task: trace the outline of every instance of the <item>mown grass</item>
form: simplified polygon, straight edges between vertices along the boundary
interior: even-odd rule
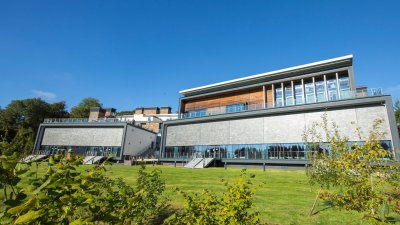
[[[266,170],[265,172],[261,169],[247,169],[247,173],[255,175],[254,182],[256,189],[256,193],[254,197],[254,209],[260,212],[260,215],[263,221],[280,224],[359,224],[363,214],[352,212],[339,211],[332,208],[329,209],[321,203],[317,205],[316,214],[310,217],[308,213],[315,197],[315,190],[310,187],[304,170]],[[162,176],[166,181],[166,189],[165,193],[171,200],[171,204],[175,207],[182,207],[183,203],[182,197],[173,191],[173,187],[177,187],[182,190],[186,191],[201,192],[204,188],[219,193],[226,189],[221,181],[222,179],[231,181],[240,175],[242,169],[236,168],[229,168],[226,170],[222,168],[193,169],[177,168],[170,166],[154,166],[162,171]],[[129,183],[133,184],[138,167],[110,166],[108,172],[112,176],[124,177]],[[147,168],[152,169],[153,165]]]
[[[264,171],[261,169],[247,169],[247,173],[255,175],[254,182],[256,189],[256,193],[254,197],[254,209],[260,212],[260,216],[263,221],[279,224],[367,224],[367,222],[362,220],[362,213],[341,211],[337,209],[324,205],[322,201],[318,202],[314,216],[307,215],[314,200],[316,192],[315,188],[310,187],[304,170],[275,170],[271,169]],[[148,169],[156,168],[162,170],[162,177],[165,181],[166,185],[165,196],[169,198],[171,206],[175,208],[179,208],[183,206],[183,200],[181,196],[174,191],[174,186],[184,191],[201,192],[204,188],[219,193],[223,192],[225,187],[221,181],[222,179],[231,181],[240,175],[241,169],[237,168],[229,168],[226,170],[223,168],[189,169],[169,166],[157,166],[147,165]],[[131,166],[112,165],[107,167],[107,174],[112,178],[120,177],[124,178],[128,184],[134,185],[139,166]],[[41,164],[39,167],[39,176],[44,173],[47,164]],[[92,165],[83,165],[79,168],[83,170],[89,169]],[[26,184],[27,179],[25,176],[21,182],[22,187]],[[2,199],[2,192],[0,196]]]

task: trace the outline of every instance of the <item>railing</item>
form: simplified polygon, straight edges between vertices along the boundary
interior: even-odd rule
[[[234,113],[241,112],[259,110],[263,109],[274,108],[273,103],[267,103],[245,104],[241,103],[232,103],[232,105],[216,107],[206,108],[200,109],[193,111],[182,113],[179,118],[181,119],[201,117],[222,114]],[[334,101],[346,99],[359,98],[373,96],[383,95],[383,91],[382,88],[372,88],[368,89],[367,88],[363,89],[358,89],[355,91],[340,91],[340,98],[336,99],[331,99],[328,101]],[[301,105],[307,104],[309,103],[301,103]],[[284,106],[275,106],[278,107],[286,107]],[[286,106],[294,106],[292,104]]]
[[[270,103],[266,104],[262,103],[258,103],[256,104],[246,104],[235,106],[226,106],[207,108],[204,113],[204,111],[196,113],[190,112],[192,113],[185,113],[181,114],[182,118],[187,118],[200,117],[214,115],[230,113],[235,113],[239,112],[250,111],[259,110],[267,108],[271,108],[274,106]]]
[[[46,118],[45,120],[44,118],[44,123],[93,123],[91,122],[96,123],[118,123],[125,122],[118,118],[99,118],[95,120],[90,120],[87,118]]]

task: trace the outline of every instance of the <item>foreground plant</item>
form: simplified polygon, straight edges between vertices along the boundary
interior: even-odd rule
[[[354,144],[349,146],[347,137],[341,136],[336,125],[329,126],[326,115],[324,115],[323,122],[315,125],[306,133],[305,138],[309,143],[309,147],[312,152],[310,156],[311,162],[311,166],[307,167],[307,173],[310,183],[318,185],[320,187],[314,203],[310,211],[310,215],[312,215],[318,197],[328,202],[341,209],[348,210],[353,210],[364,213],[366,218],[378,223],[384,222],[388,222],[388,215],[390,211],[400,214],[400,167],[393,154],[382,147],[380,141],[385,133],[379,132],[382,120],[376,120],[370,133],[369,136],[363,144]],[[315,131],[315,127],[321,127],[325,135],[325,140],[329,142],[329,146],[322,146],[323,139]],[[330,151],[322,150],[325,147]]]
[[[166,224],[182,224],[205,225],[243,224],[260,224],[260,220],[257,212],[251,212],[251,208],[253,204],[252,199],[254,192],[251,180],[254,176],[248,176],[244,169],[239,177],[232,185],[225,181],[226,191],[220,196],[215,194],[205,189],[201,194],[193,193],[188,193],[178,190],[178,193],[182,194],[185,202],[182,212],[172,215],[166,222]]]
[[[3,155],[0,156],[0,186],[3,190],[4,202],[12,203],[16,200],[24,198],[25,196],[17,185],[21,179],[20,180],[19,176],[27,171],[28,167],[22,164],[18,164],[17,159],[17,154],[15,153],[9,156]]]
[[[77,171],[77,167],[81,164],[81,158],[65,158],[61,155],[57,155],[49,157],[49,167],[44,177],[34,178],[30,180],[31,189],[25,190],[32,192],[32,195],[20,204],[14,207],[10,206],[1,216],[1,220],[5,223],[24,224],[28,223],[33,224],[96,224],[100,223],[113,224],[127,224],[133,222],[136,224],[148,224],[150,215],[151,216],[164,206],[159,202],[159,197],[164,189],[164,183],[161,179],[157,170],[147,173],[143,164],[138,175],[137,185],[133,188],[129,186],[121,179],[110,179],[103,173],[106,171],[105,162],[85,172],[81,172]],[[32,175],[37,172],[31,172]]]

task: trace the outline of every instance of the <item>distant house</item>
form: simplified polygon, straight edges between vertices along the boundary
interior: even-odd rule
[[[367,133],[371,130],[373,121],[379,118],[383,119],[382,130],[385,134],[381,141],[382,146],[391,151],[400,148],[399,137],[393,112],[391,96],[383,94],[380,88],[357,87],[353,73],[353,56],[341,57],[236,79],[180,91],[179,119],[164,122],[163,130],[161,155],[163,162],[186,161],[196,157],[211,158],[218,160],[223,163],[240,164],[290,164],[303,165],[308,162],[308,149],[302,135],[305,128],[310,127],[314,121],[320,121],[323,114],[327,113],[328,119],[336,123],[343,134],[349,137],[349,144],[363,142],[356,134],[356,128],[360,128],[362,132]]]

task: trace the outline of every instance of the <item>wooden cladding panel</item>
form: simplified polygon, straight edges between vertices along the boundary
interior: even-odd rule
[[[225,106],[233,104],[245,103],[252,104],[262,104],[264,100],[264,95],[262,86],[254,88],[228,93],[221,94],[203,98],[186,100],[187,101],[182,102],[181,106],[182,108],[182,112],[192,111],[192,110],[216,107]]]
[[[268,105],[269,103],[272,104],[273,102],[273,94],[272,85],[267,85],[266,88],[266,100]]]

